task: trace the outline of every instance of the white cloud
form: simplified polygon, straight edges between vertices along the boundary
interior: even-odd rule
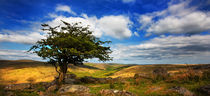
[[[175,4],[169,3],[169,7],[166,9],[162,11],[159,11],[142,15],[140,16],[139,21],[139,22],[141,25],[140,29],[144,29],[145,30],[149,33],[164,34],[164,33],[179,34],[185,33],[188,34],[193,34],[200,33],[204,31],[210,30],[210,12],[205,12],[197,10],[197,7],[189,7],[189,1],[186,1],[181,3]],[[154,20],[155,17],[158,20]]]
[[[42,59],[35,54],[33,54],[26,51],[28,50],[1,50],[0,48],[0,60],[14,60],[27,59],[36,60],[40,60]]]
[[[82,14],[82,17],[73,17],[57,16],[54,20],[47,22],[49,25],[53,26],[57,26],[61,24],[61,20],[71,23],[80,22],[82,22],[82,26],[85,26],[90,25],[90,30],[93,31],[93,35],[95,35],[97,37],[101,37],[103,35],[110,36],[114,38],[120,39],[129,38],[132,34],[132,33],[129,28],[132,23],[129,19],[128,17],[122,15],[114,16],[106,16],[99,18],[98,18],[95,16],[89,17],[85,14]]]
[[[122,15],[116,16],[105,16],[101,18],[98,18],[94,16],[90,17],[89,17],[85,14],[82,15],[82,17],[74,17],[56,16],[52,14],[50,14],[54,16],[52,21],[45,22],[48,24],[55,27],[61,24],[61,20],[63,20],[70,23],[81,22],[82,22],[82,26],[86,26],[90,25],[90,30],[93,31],[93,35],[97,36],[95,37],[100,37],[103,35],[110,36],[114,38],[120,39],[129,38],[132,34],[129,28],[131,22],[128,17]],[[2,29],[0,32],[0,42],[12,42],[28,44],[33,44],[39,40],[47,37],[43,36],[47,33],[42,32],[39,30],[37,30],[41,28],[33,27],[38,25],[36,24],[30,28],[35,28],[35,29],[31,31],[27,30],[18,30],[14,31],[12,30]]]
[[[115,38],[120,39],[129,38],[132,34],[132,33],[129,28],[129,26],[131,23],[131,22],[128,17],[127,17],[120,15],[118,16],[105,16],[99,19],[98,22],[99,26],[98,24],[99,29],[105,33],[105,35],[114,37]]]
[[[56,9],[55,9],[57,12],[60,11],[71,13],[71,14],[75,15],[77,14],[73,11],[72,11],[70,6],[58,4],[56,7]]]
[[[130,63],[157,63],[168,63],[166,62],[175,63],[206,63],[210,62],[209,57],[210,59],[210,35],[194,35],[189,37],[181,36],[172,36],[164,37],[166,36],[161,37],[157,37],[148,41],[144,42],[140,44],[132,45],[117,45],[113,47],[113,51],[112,56],[114,57],[114,61],[120,62],[119,61]]]
[[[136,32],[134,32],[134,35],[138,37],[140,37],[140,35]]]
[[[138,20],[139,24],[140,22],[141,24],[140,30],[146,27],[148,27],[146,26],[152,23],[152,19],[153,17],[152,16],[142,15],[141,15]]]
[[[51,21],[46,22],[48,25],[49,23],[49,25],[54,27],[62,24],[61,20],[62,20],[69,23],[77,23],[75,22],[79,23],[77,22],[82,22],[82,26],[86,26],[90,25],[90,30],[94,32],[93,33],[96,37],[100,37],[102,36],[102,32],[101,31],[97,26],[97,24],[96,24],[98,19],[94,16],[92,17],[69,17],[61,16],[57,16],[56,18]]]
[[[12,34],[0,34],[0,42],[13,42],[20,43],[29,44],[33,44],[39,40],[45,38],[44,35],[39,34],[41,33],[36,32],[25,34],[16,34],[16,32],[12,32]]]
[[[136,1],[137,0],[122,0],[123,3],[132,3]]]

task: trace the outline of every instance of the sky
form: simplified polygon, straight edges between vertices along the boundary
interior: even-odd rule
[[[110,55],[114,60],[107,63],[139,64],[197,64],[210,63],[210,0],[0,0],[0,59],[16,60],[21,59],[43,60],[35,54],[26,52],[38,40],[46,38],[46,32],[41,31],[41,24],[45,23],[51,26],[57,26],[61,24],[61,20],[63,20],[70,23],[81,22],[83,26],[90,26],[89,30],[93,31],[93,35],[104,41],[109,40],[113,42],[109,45],[113,51]],[[98,62],[96,58],[91,60],[86,60],[89,62]]]

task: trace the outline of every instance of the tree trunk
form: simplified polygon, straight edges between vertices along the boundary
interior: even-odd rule
[[[65,79],[66,74],[67,70],[67,64],[62,64],[61,63],[60,68],[59,72],[60,70],[58,81],[58,85],[62,85]]]

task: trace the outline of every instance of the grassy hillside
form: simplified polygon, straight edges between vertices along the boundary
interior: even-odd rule
[[[181,94],[172,92],[168,90],[170,87],[177,86],[181,86],[186,88],[191,91],[200,96],[205,96],[198,92],[197,90],[200,86],[210,84],[209,75],[210,71],[208,65],[201,64],[199,65],[188,65],[184,64],[180,65],[172,65],[168,64],[162,65],[134,65],[112,64],[104,64],[90,63],[86,63],[82,66],[77,66],[69,65],[68,74],[72,73],[77,75],[78,78],[86,76],[90,76],[100,78],[105,78],[110,77],[115,78],[120,77],[118,81],[114,83],[112,81],[108,84],[82,84],[87,86],[91,89],[91,93],[96,94],[102,89],[112,89],[127,90],[136,94],[140,96],[176,96]],[[0,60],[0,75],[1,73],[0,80],[1,84],[5,85],[6,84],[28,83],[45,82],[51,82],[57,74],[53,66],[44,64],[44,62],[33,61],[29,60],[24,60],[12,61]],[[164,79],[158,79],[154,76],[153,71],[161,68],[166,69],[170,76]],[[133,78],[136,73],[145,75],[145,77],[135,79]]]
[[[33,80],[34,84],[36,82],[49,82],[53,80],[55,75],[58,74],[54,71],[54,67],[50,66],[52,65],[47,65],[42,62],[27,60],[23,60],[11,61],[1,60],[0,63],[0,74],[3,74],[0,76],[0,80],[2,84],[12,84],[23,83],[27,83],[31,80]]]

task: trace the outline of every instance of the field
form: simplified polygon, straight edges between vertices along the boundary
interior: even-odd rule
[[[68,74],[72,73],[76,75],[78,79],[85,76],[89,76],[99,78],[109,78],[107,77],[115,78],[119,78],[117,82],[112,82],[104,84],[81,84],[90,88],[92,94],[96,94],[102,89],[111,89],[126,90],[135,94],[138,96],[181,96],[183,95],[176,92],[169,91],[169,89],[174,86],[180,86],[185,88],[189,90],[195,94],[199,96],[206,96],[197,90],[200,86],[210,84],[209,75],[209,64],[194,64],[189,65],[185,64],[180,64],[175,65],[171,64],[147,65],[133,65],[113,64],[109,64],[85,63],[85,66],[76,66],[70,65],[68,70]],[[5,85],[12,84],[27,83],[50,82],[54,80],[54,78],[57,74],[53,66],[52,65],[48,65],[43,62],[34,61],[28,60],[18,60],[14,61],[2,60],[0,62],[0,85]],[[157,76],[153,74],[155,69],[163,69],[168,72],[169,76],[159,76],[157,79]],[[140,76],[135,78],[134,77],[135,74],[140,74]],[[36,95],[30,95],[32,96],[37,96]]]

